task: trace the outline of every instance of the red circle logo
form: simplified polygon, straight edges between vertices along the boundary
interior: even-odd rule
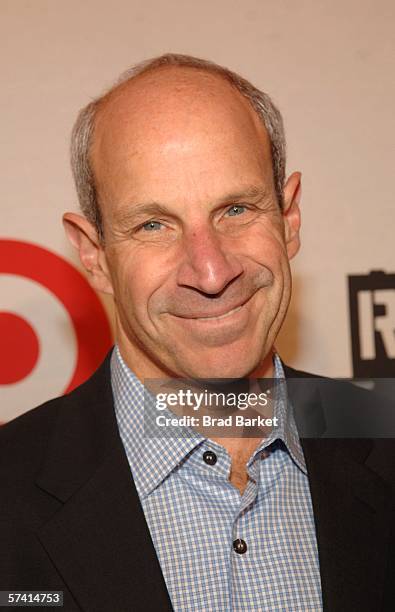
[[[43,247],[22,241],[2,239],[0,243],[0,274],[12,275],[29,279],[51,292],[60,302],[69,315],[76,337],[77,352],[74,371],[65,389],[59,389],[59,394],[68,392],[86,380],[100,364],[113,343],[111,329],[105,310],[100,300],[83,275],[66,260]],[[0,361],[1,367],[0,384],[7,385],[21,381],[31,373],[39,359],[40,347],[40,337],[27,319],[13,312],[3,311],[0,315],[0,328],[1,346]]]
[[[22,317],[9,312],[0,312],[0,334],[2,345],[2,352],[4,356],[2,360],[2,366],[0,370],[0,384],[4,385],[15,383],[23,379],[30,374],[37,362],[39,355],[39,341],[35,331],[28,321]],[[25,348],[22,352],[17,349],[22,346]]]

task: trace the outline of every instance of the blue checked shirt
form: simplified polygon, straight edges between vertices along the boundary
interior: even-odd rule
[[[311,499],[304,458],[291,409],[284,400],[276,403],[274,416],[278,417],[279,426],[259,444],[247,463],[248,483],[242,495],[229,481],[231,460],[224,447],[198,434],[194,437],[144,437],[144,386],[126,365],[116,347],[111,358],[111,373],[116,415],[120,434],[175,612],[255,612],[306,612],[323,610],[317,545]],[[238,554],[233,547],[233,542],[240,537],[247,545],[246,553]],[[215,453],[217,460],[214,465],[206,465],[202,454],[209,450]],[[280,359],[275,355],[275,378],[285,378]]]

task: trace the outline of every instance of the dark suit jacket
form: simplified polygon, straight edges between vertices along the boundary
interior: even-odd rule
[[[64,611],[83,610],[89,612],[161,611],[172,610],[169,597],[117,428],[110,382],[109,357],[92,378],[69,395],[52,401],[16,419],[0,429],[0,590],[64,590]],[[395,610],[394,538],[395,440],[375,440],[301,439],[307,464],[317,533],[324,609],[333,612]],[[346,409],[349,399],[347,392],[332,391],[329,400],[318,384],[309,401],[303,401],[297,419],[304,428],[303,418],[306,414],[323,427],[330,408]],[[287,378],[306,375],[285,367]]]

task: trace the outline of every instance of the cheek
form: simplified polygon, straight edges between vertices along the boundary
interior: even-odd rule
[[[163,284],[163,267],[157,259],[147,254],[138,254],[131,252],[127,256],[119,257],[113,263],[112,268],[114,272],[113,276],[114,296],[118,309],[122,310],[128,318],[133,314],[137,318],[145,318],[149,309],[152,298]]]
[[[130,314],[135,313],[135,314],[146,311],[146,306],[150,293],[150,288],[149,279],[141,270],[137,272],[136,270],[123,270],[121,274],[119,274],[117,281],[116,299],[118,308],[122,308],[126,312]]]
[[[288,259],[284,241],[280,232],[274,230],[269,227],[257,227],[247,238],[244,242],[243,248],[244,254],[256,263],[265,266],[274,271],[276,269],[283,269],[287,265]]]

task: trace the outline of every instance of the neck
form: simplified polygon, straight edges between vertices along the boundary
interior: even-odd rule
[[[247,377],[251,379],[262,378],[274,378],[274,355],[275,351],[274,346],[269,352],[264,359]]]
[[[248,483],[248,475],[246,469],[246,464],[249,459],[260,443],[262,439],[257,437],[249,438],[242,437],[232,438],[211,438],[216,442],[224,447],[231,457],[231,473],[229,479],[232,485],[239,490],[242,495]],[[274,357],[275,349],[273,348],[268,354],[260,365],[249,375],[250,383],[250,392],[256,390],[259,394],[259,389],[255,389],[257,385],[256,378],[274,378],[275,374],[274,361]]]

